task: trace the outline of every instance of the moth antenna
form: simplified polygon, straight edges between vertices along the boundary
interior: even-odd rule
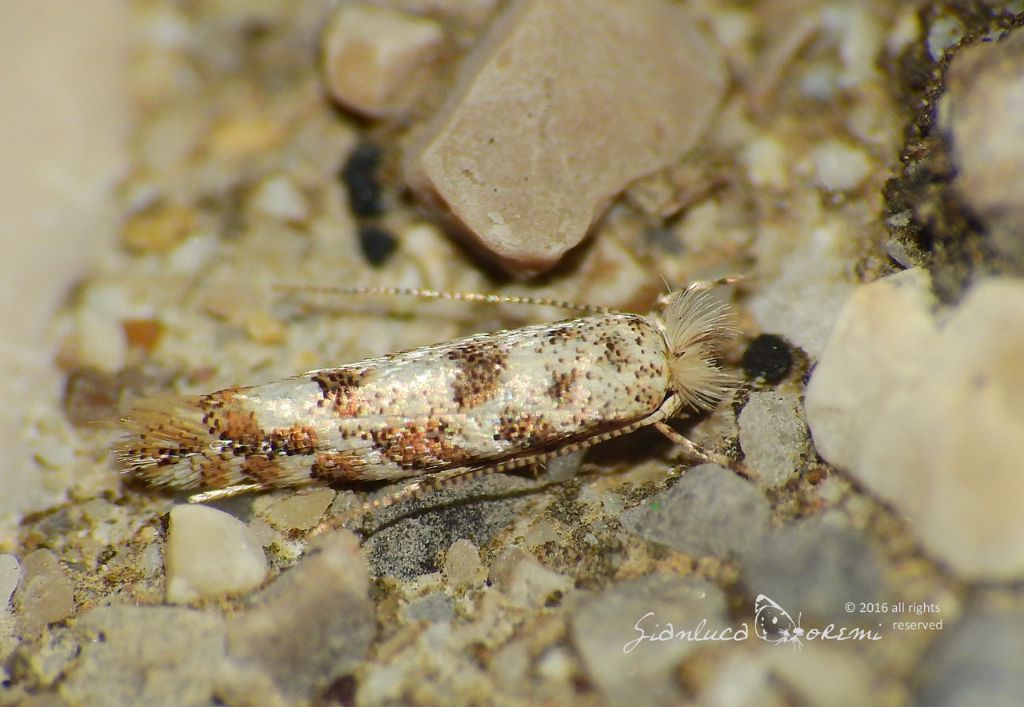
[[[526,296],[487,294],[489,293],[443,291],[417,288],[391,287],[340,287],[309,285],[275,285],[274,289],[281,291],[351,296],[402,296],[441,300],[474,302],[492,304],[517,304],[536,306],[551,306],[568,310],[597,314],[610,313],[616,311],[607,307],[570,302],[551,298]]]

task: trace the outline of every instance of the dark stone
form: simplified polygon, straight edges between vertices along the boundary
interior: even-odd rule
[[[351,210],[358,217],[371,217],[380,215],[383,211],[382,190],[377,176],[381,155],[381,148],[371,143],[361,143],[352,152],[343,168],[341,176],[347,190]]]
[[[762,379],[769,384],[775,384],[783,380],[789,373],[793,365],[793,356],[790,347],[782,337],[772,334],[762,334],[753,340],[747,348],[742,357],[741,364],[748,378],[753,379]]]
[[[397,248],[398,244],[397,238],[388,230],[374,225],[364,225],[359,228],[358,235],[362,254],[369,264],[374,267],[381,267],[393,254]]]

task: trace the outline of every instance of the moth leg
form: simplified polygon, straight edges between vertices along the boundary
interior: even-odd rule
[[[683,447],[686,452],[693,456],[706,461],[711,462],[732,470],[741,476],[755,482],[759,480],[758,475],[746,465],[739,461],[733,460],[719,453],[704,448],[696,444],[672,428],[663,421],[656,421],[652,424],[656,429],[672,442],[677,445]]]
[[[418,498],[440,488],[478,478],[494,471],[495,467],[459,467],[459,468],[438,472],[426,477],[422,477],[387,495],[365,501],[356,508],[346,511],[335,517],[321,521],[310,533],[310,537],[314,537],[322,533],[342,527],[356,518],[412,498]]]
[[[655,412],[634,425],[638,427],[651,425],[673,443],[681,447],[692,456],[705,461],[711,462],[732,470],[739,475],[756,483],[760,480],[758,474],[740,461],[734,460],[714,451],[703,448],[669,426],[666,421],[673,418],[678,417],[684,406],[676,395],[670,395]]]
[[[192,494],[188,496],[188,503],[193,504],[205,503],[224,500],[249,493],[267,491],[279,488],[270,485],[259,483],[254,483],[250,484],[237,484],[233,485]]]
[[[417,479],[395,492],[385,496],[369,500],[354,509],[345,512],[334,518],[324,520],[311,532],[310,537],[342,527],[352,520],[365,514],[390,506],[408,499],[420,497],[446,487],[475,480],[491,474],[501,473],[526,467],[531,467],[542,470],[546,463],[563,456],[577,452],[604,440],[632,430],[634,425],[621,431],[605,433],[589,440],[571,444],[556,450],[513,458],[487,466],[471,467],[461,467],[436,473]]]
[[[539,479],[546,471],[546,464],[542,462],[535,462],[526,466],[525,470],[534,480]]]

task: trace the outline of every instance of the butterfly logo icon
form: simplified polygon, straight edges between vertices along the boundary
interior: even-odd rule
[[[777,645],[786,644],[792,644],[795,649],[802,649],[802,638],[804,631],[800,624],[802,614],[798,614],[796,622],[777,602],[760,593],[755,599],[755,634],[761,639]]]

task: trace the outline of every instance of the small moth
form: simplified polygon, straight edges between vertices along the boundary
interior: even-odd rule
[[[141,400],[123,421],[128,433],[116,450],[122,469],[151,486],[200,491],[192,500],[209,500],[246,492],[319,483],[383,481],[420,477],[395,495],[363,505],[368,510],[457,480],[539,464],[650,425],[697,456],[737,468],[736,462],[700,449],[665,423],[689,410],[711,410],[732,388],[732,379],[716,363],[733,332],[729,308],[711,298],[706,290],[739,278],[726,278],[713,282],[699,282],[661,298],[660,311],[647,316],[537,299],[420,291],[412,293],[429,297],[483,301],[555,304],[585,311],[587,315],[558,322],[487,333],[321,370],[257,386],[230,388],[199,396],[164,396]],[[366,289],[359,294],[409,294],[400,290]]]

